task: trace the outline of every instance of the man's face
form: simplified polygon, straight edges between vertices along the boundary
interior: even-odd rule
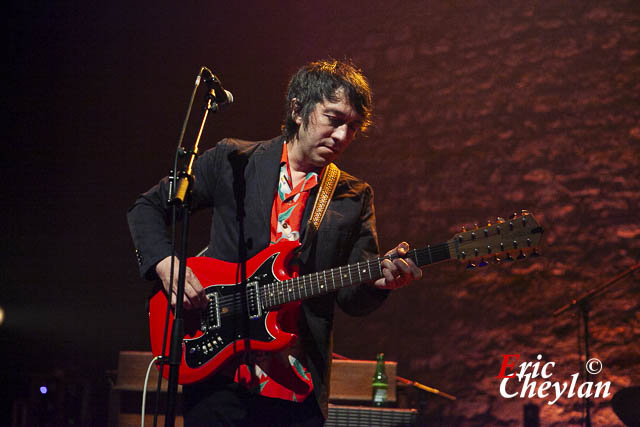
[[[361,127],[363,119],[355,110],[344,95],[343,90],[341,88],[336,94],[338,100],[334,102],[327,100],[317,103],[309,118],[309,122],[306,127],[301,116],[297,115],[293,118],[299,126],[294,148],[300,155],[300,159],[303,165],[315,168],[321,168],[334,161],[346,148],[354,138]]]

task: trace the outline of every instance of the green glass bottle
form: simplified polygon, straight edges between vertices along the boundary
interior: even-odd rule
[[[372,381],[372,402],[374,406],[385,406],[387,401],[388,379],[385,370],[384,353],[378,353],[377,358],[376,369]]]

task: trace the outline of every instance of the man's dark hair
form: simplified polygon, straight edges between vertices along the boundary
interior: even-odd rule
[[[282,131],[285,138],[290,141],[298,131],[299,126],[292,117],[294,112],[300,115],[306,127],[309,123],[309,118],[317,103],[327,100],[333,102],[338,102],[337,91],[342,88],[347,99],[356,111],[363,119],[360,131],[364,132],[372,123],[372,97],[370,88],[367,80],[359,69],[352,64],[335,60],[321,60],[323,61],[312,62],[301,67],[291,79],[289,83],[286,101],[286,111]],[[293,98],[297,101],[292,103]]]

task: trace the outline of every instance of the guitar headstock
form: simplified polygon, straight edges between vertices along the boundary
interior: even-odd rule
[[[478,261],[480,266],[486,265],[490,261],[511,261],[529,256],[537,256],[538,254],[536,250],[542,238],[543,229],[538,223],[532,214],[524,210],[519,214],[515,214],[508,220],[500,218],[494,223],[490,223],[483,227],[476,226],[471,230],[464,230],[453,237],[449,242],[452,259],[454,255],[459,261],[468,263],[468,268],[476,267],[474,262]]]

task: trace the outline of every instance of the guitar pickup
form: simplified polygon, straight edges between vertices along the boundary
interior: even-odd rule
[[[209,301],[206,309],[201,319],[201,330],[205,331],[217,329],[221,327],[221,322],[219,302],[219,292],[213,292],[206,295]]]
[[[247,283],[246,288],[247,306],[247,310],[249,318],[253,320],[262,317],[262,306],[260,296],[259,281],[254,281]]]

